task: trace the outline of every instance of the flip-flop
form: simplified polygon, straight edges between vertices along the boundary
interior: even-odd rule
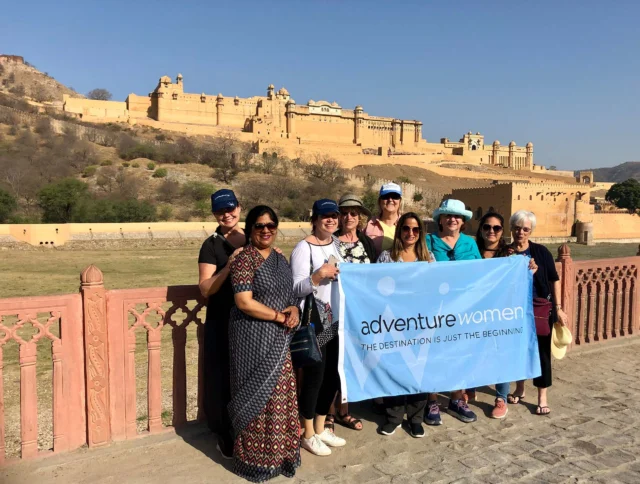
[[[525,399],[525,395],[524,394],[520,395],[508,394],[507,397],[507,403],[510,404],[518,404]]]
[[[538,405],[536,409],[536,414],[540,416],[545,416],[550,414],[551,413],[551,409],[547,406],[542,406]],[[545,409],[549,411],[544,412],[543,410]]]

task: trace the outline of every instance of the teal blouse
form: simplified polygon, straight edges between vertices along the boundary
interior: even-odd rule
[[[429,250],[438,262],[443,261],[473,260],[482,258],[477,246],[475,239],[465,234],[461,234],[453,249],[436,234],[431,233],[426,235],[426,243]]]

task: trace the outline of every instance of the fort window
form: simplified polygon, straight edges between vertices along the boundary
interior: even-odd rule
[[[517,200],[520,200],[520,196],[519,194]]]
[[[541,195],[541,201],[545,200],[544,199],[544,195]]]
[[[532,195],[530,195],[529,198],[529,200],[532,200]]]

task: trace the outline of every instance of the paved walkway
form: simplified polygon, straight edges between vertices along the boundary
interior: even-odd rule
[[[551,416],[543,417],[532,414],[535,408],[535,389],[527,385],[527,403],[509,407],[508,417],[500,422],[487,418],[494,398],[485,388],[479,392],[479,401],[472,405],[480,416],[478,423],[463,424],[447,415],[443,415],[444,425],[435,429],[426,427],[427,437],[418,441],[402,430],[390,437],[376,435],[376,416],[354,406],[354,411],[365,418],[365,430],[358,432],[338,428],[338,434],[348,439],[348,445],[326,458],[319,458],[303,452],[303,464],[294,480],[279,478],[271,482],[302,483],[328,482],[371,483],[580,483],[584,482],[638,484],[640,478],[640,337],[621,344],[611,343],[554,362],[554,385],[550,391]],[[32,482],[65,484],[140,483],[203,483],[240,482],[220,460],[209,435],[196,426],[181,436],[168,434],[135,440],[92,451],[85,450],[32,462],[24,462],[0,471],[0,482],[7,484]]]

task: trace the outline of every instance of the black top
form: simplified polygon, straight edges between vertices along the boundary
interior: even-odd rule
[[[534,276],[535,291],[537,296],[551,300],[552,284],[560,279],[556,269],[555,262],[551,253],[545,246],[537,243],[529,242],[530,254],[538,266],[538,268]]]
[[[204,263],[211,264],[216,266],[215,275],[224,269],[228,262],[229,257],[236,250],[221,233],[220,227],[218,227],[213,235],[208,238],[204,241],[199,254],[198,263]],[[234,304],[234,297],[230,278],[228,277],[216,293],[209,296],[207,307],[207,313],[206,320],[209,321],[217,317],[228,320],[230,311]]]

